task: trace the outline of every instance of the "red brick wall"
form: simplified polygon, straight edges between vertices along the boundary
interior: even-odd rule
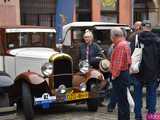
[[[120,23],[129,24],[131,25],[132,16],[131,12],[132,14],[131,0],[119,0],[119,21]]]
[[[128,24],[132,25],[131,24],[132,20],[132,16],[131,12],[132,14],[131,0],[119,0],[119,23]],[[101,10],[100,5],[98,1],[101,1],[99,0],[92,0],[92,21],[101,21],[101,17],[100,12]]]
[[[11,5],[9,6],[5,6],[1,5],[0,8],[0,25],[15,25],[16,23],[16,18],[15,20],[16,13],[15,8],[16,10],[15,6]]]
[[[92,2],[92,21],[101,21],[101,17],[100,12],[101,10],[100,5],[98,0],[92,0],[91,4]]]
[[[0,23],[1,27],[3,25],[19,25],[20,23],[20,13],[19,0],[12,0],[8,1],[6,0],[6,2],[4,2],[3,0],[1,1],[0,2]]]

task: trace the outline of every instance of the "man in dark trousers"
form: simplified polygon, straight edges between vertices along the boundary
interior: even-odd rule
[[[141,114],[142,100],[142,92],[143,86],[146,86],[146,99],[148,110],[148,114],[152,114],[156,112],[156,90],[157,78],[159,70],[159,63],[160,59],[159,58],[160,54],[159,47],[160,49],[158,36],[151,32],[151,25],[150,21],[146,20],[142,22],[143,30],[143,31],[139,33],[138,34],[138,38],[139,42],[143,47],[142,59],[141,63],[139,67],[140,71],[139,73],[132,75],[134,76],[134,80],[135,100],[135,119],[138,120],[143,120],[142,113]],[[135,41],[131,41],[131,49],[133,52],[134,48]]]
[[[112,82],[114,85],[114,89],[117,97],[118,103],[118,120],[130,120],[130,114],[129,105],[127,97],[127,88],[129,85],[129,67],[131,63],[131,52],[128,43],[125,38],[123,34],[123,32],[121,28],[115,28],[111,30],[111,39],[113,43],[115,46],[113,51],[111,57],[110,71],[112,75]]]

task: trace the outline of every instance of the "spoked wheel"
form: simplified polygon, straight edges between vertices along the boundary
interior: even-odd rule
[[[95,98],[94,98],[87,100],[87,102],[88,110],[92,112],[96,112],[98,110],[98,106],[99,102],[98,96]],[[90,86],[88,86],[90,91],[92,91],[92,89],[94,89],[96,93],[98,89],[98,84],[97,84],[94,82],[93,82],[88,85]]]
[[[22,101],[23,109],[23,113],[25,117],[25,120],[33,120],[34,114],[33,105],[33,101],[30,88],[28,84],[24,82],[23,81],[22,88]]]

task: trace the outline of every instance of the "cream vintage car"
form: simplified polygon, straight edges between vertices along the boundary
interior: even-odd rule
[[[98,107],[98,100],[100,88],[106,83],[102,74],[97,70],[88,68],[87,69],[85,65],[85,72],[73,72],[73,61],[72,57],[68,54],[62,52],[57,51],[55,41],[55,37],[56,31],[52,28],[45,27],[23,26],[9,26],[5,27],[0,27],[0,49],[1,53],[0,60],[0,70],[5,72],[9,74],[14,81],[14,84],[10,92],[9,97],[12,104],[22,105],[24,116],[26,120],[32,120],[34,117],[34,107],[38,106],[45,109],[52,107],[54,108],[54,104],[59,104],[74,103],[81,101],[86,101],[89,111],[97,111]]]

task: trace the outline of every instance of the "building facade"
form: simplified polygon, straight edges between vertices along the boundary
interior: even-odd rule
[[[77,16],[75,17],[77,18],[76,21],[84,21],[88,20],[89,21],[96,21],[111,22],[118,23],[131,24],[132,20],[132,9],[130,0],[77,0],[76,9]]]
[[[160,25],[160,1],[158,0],[76,0],[74,20],[72,21],[96,21],[111,22],[127,24],[131,25],[137,20],[150,19],[154,27],[155,26]],[[50,26],[54,26],[55,22],[56,2],[56,0],[1,0],[0,3],[0,25],[33,25]]]

